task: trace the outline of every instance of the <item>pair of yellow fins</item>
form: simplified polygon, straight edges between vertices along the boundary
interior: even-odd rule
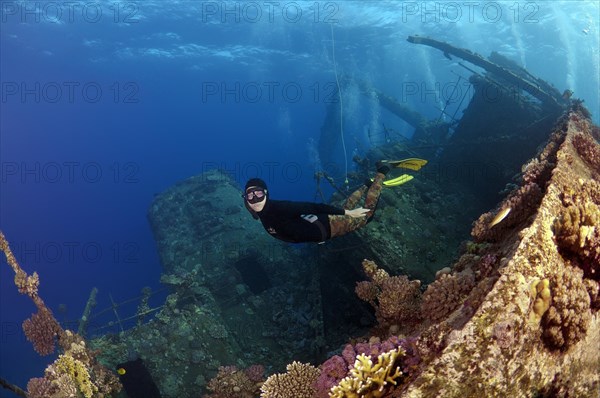
[[[381,160],[385,163],[394,168],[402,168],[411,170],[416,171],[420,170],[423,166],[427,164],[427,160],[416,158],[410,158],[396,161],[392,160]],[[415,177],[408,174],[404,174],[400,176],[392,179],[383,181],[383,185],[389,187],[398,186],[410,181]]]

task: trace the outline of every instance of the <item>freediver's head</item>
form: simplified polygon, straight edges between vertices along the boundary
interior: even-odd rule
[[[258,214],[263,210],[267,202],[268,198],[268,192],[266,183],[262,179],[256,178],[252,178],[246,183],[244,193],[242,196],[244,199],[245,206],[255,219],[259,218]]]

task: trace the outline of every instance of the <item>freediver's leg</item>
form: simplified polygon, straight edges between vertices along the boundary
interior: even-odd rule
[[[371,221],[377,206],[383,186],[383,182],[385,178],[385,174],[378,172],[374,178],[372,183],[367,192],[364,207],[371,210],[370,211],[367,216],[365,224]]]
[[[358,202],[362,197],[367,189],[367,186],[363,185],[360,187],[349,196],[343,206],[344,209],[349,210],[353,209],[357,206]]]

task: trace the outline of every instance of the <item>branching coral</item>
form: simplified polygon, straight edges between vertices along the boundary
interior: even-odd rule
[[[380,326],[387,326],[395,324],[400,325],[418,317],[418,308],[420,300],[420,282],[417,280],[410,281],[407,276],[390,276],[384,269],[379,269],[374,262],[367,260],[363,260],[363,268],[371,281],[363,281],[358,283],[355,290],[359,298],[368,302],[376,309],[376,316]]]
[[[35,350],[41,355],[48,355],[54,352],[55,348],[55,338],[59,330],[58,326],[50,313],[47,310],[43,309],[31,316],[31,318],[24,321],[22,327],[27,338],[33,345]]]
[[[282,374],[275,374],[270,376],[261,387],[261,398],[286,398],[290,397],[301,398],[312,398],[315,394],[315,389],[313,386],[319,374],[319,370],[311,365],[296,362],[287,365],[287,372]]]
[[[399,365],[400,360],[404,354],[404,351],[401,347],[396,349],[382,354],[377,357],[377,361],[375,364],[367,355],[361,354],[357,357],[349,376],[340,381],[338,385],[333,387],[331,391],[330,397],[335,398],[357,398],[361,397],[370,398],[383,397],[388,387],[397,384],[397,379],[403,375]]]
[[[37,287],[40,281],[36,273],[30,276],[20,267],[4,235],[0,231],[0,251],[4,252],[8,263],[15,273],[15,283],[21,293],[29,296],[38,309],[38,313],[34,314],[31,319],[24,321],[23,328],[27,337],[34,344],[34,348],[41,354],[47,354],[54,351],[54,335],[58,336],[58,341],[64,352],[55,362],[47,367],[44,378],[35,378],[28,384],[29,394],[32,398],[79,397],[78,396],[103,398],[118,392],[121,388],[118,378],[97,362],[95,354],[85,347],[85,343],[80,336],[62,328],[58,323],[47,306],[38,294]]]
[[[99,389],[92,383],[90,374],[85,364],[69,355],[60,355],[53,365],[51,365],[55,374],[59,377],[66,376],[71,379],[76,386],[79,392],[86,398],[91,398]]]
[[[44,398],[49,397],[56,393],[58,389],[57,386],[47,379],[45,378],[33,378],[28,381],[27,387],[28,397],[31,398]]]
[[[573,345],[584,337],[591,321],[590,298],[582,279],[584,273],[578,268],[567,265],[556,270],[556,274],[550,277],[550,286],[553,294],[551,306],[542,318],[543,334],[544,341],[553,348],[565,349]]]
[[[423,296],[423,301],[421,307],[421,312],[423,317],[434,321],[438,321],[444,318],[452,312],[456,310],[466,295],[471,291],[475,284],[474,276],[469,269],[460,273],[454,274],[441,274],[439,278],[428,286]]]

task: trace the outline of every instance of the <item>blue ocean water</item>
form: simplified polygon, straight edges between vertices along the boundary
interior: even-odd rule
[[[40,293],[62,322],[79,319],[92,286],[99,289],[97,310],[110,307],[109,295],[118,303],[138,294],[145,285],[159,290],[161,268],[146,214],[154,195],[179,181],[215,167],[226,169],[240,184],[257,174],[269,182],[272,197],[300,200],[315,200],[316,147],[327,106],[336,101],[336,75],[364,80],[429,118],[437,118],[451,94],[458,76],[469,77],[467,71],[435,49],[406,42],[407,35],[429,36],[487,56],[495,50],[561,90],[569,89],[586,104],[597,124],[600,107],[600,4],[596,1],[534,2],[418,2],[300,1],[286,2],[138,1],[1,1],[0,27],[0,78],[2,86],[0,108],[0,229],[5,233],[25,271],[40,273]],[[30,377],[40,376],[51,358],[40,358],[23,336],[20,325],[35,309],[27,298],[17,293],[10,268],[2,261],[0,272],[0,376],[24,387]],[[383,123],[409,138],[413,130],[350,86],[343,94],[344,134],[348,158],[376,144],[367,133],[380,131]],[[340,170],[346,168],[342,148],[334,148]],[[459,104],[450,101],[453,112]]]

